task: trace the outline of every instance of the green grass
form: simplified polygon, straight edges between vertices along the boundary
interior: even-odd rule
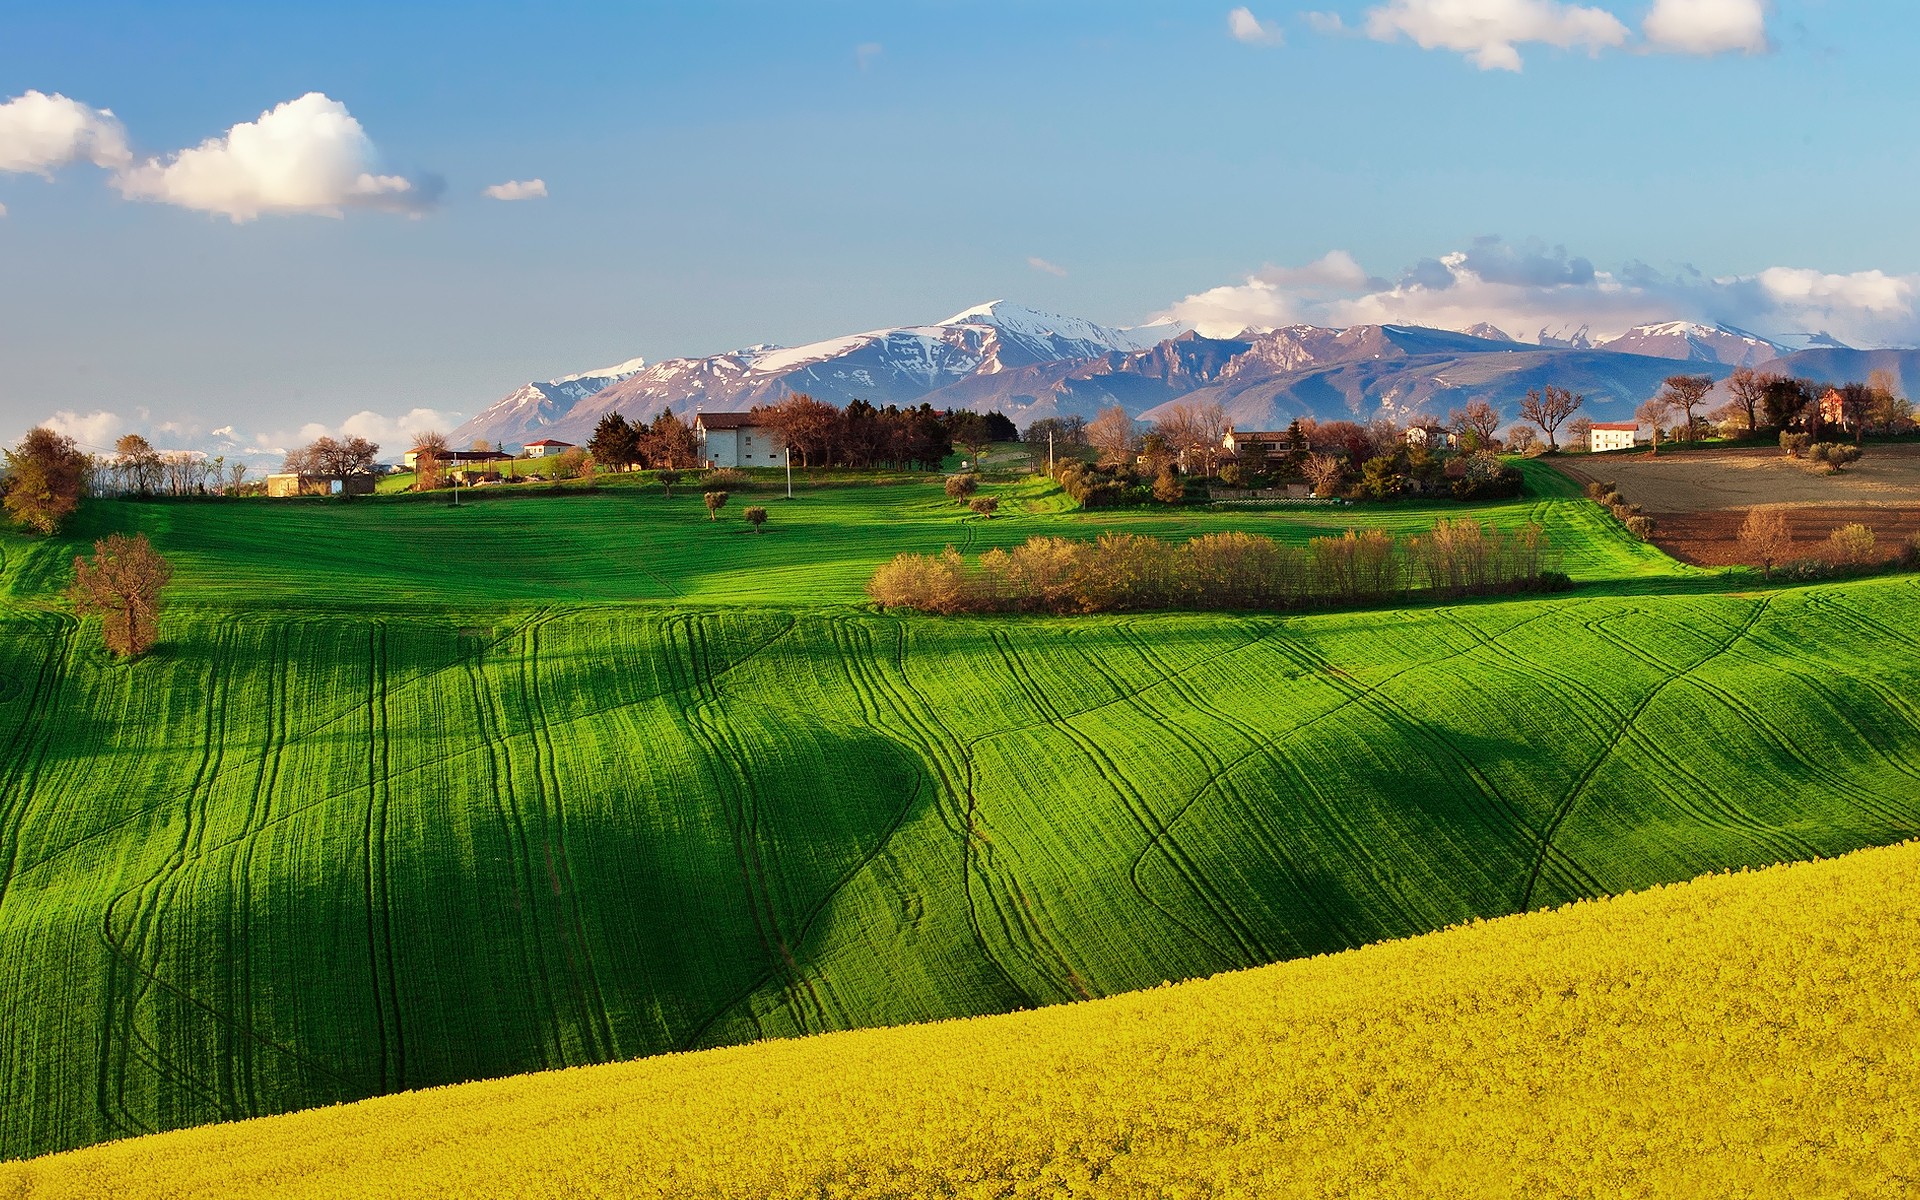
[[[1568,597],[1314,615],[940,620],[878,615],[857,603],[867,570],[896,551],[1011,543],[1033,534],[1252,528],[1295,540],[1365,522],[1414,532],[1456,506],[1393,506],[1328,513],[1072,513],[1033,481],[1004,488],[1006,518],[963,519],[931,484],[827,489],[776,502],[767,534],[707,521],[696,492],[668,500],[647,489],[491,500],[454,510],[434,502],[97,504],[61,544],[0,537],[7,599],[0,614],[0,1156],[408,1088],[783,1034],[1011,1010],[1328,950],[1720,868],[1839,852],[1920,834],[1920,598],[1908,576],[1745,595],[1631,541],[1568,493],[1475,509],[1497,524],[1542,520],[1588,588]],[[135,664],[112,663],[52,595],[73,545],[113,528],[144,529],[180,566],[162,647]]]

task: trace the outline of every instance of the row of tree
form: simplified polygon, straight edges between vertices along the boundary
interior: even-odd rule
[[[944,614],[998,612],[1080,613],[1169,609],[1283,609],[1385,601],[1418,589],[1451,596],[1499,593],[1564,586],[1564,578],[1547,570],[1548,548],[1538,525],[1504,533],[1469,519],[1440,521],[1427,535],[1401,539],[1377,529],[1313,539],[1304,548],[1237,531],[1207,534],[1178,545],[1152,537],[1110,532],[1093,541],[1038,536],[1010,550],[992,549],[970,560],[950,547],[940,555],[900,554],[876,571],[866,589],[880,605]]]

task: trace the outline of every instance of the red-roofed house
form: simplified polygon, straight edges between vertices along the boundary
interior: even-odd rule
[[[542,439],[524,444],[523,449],[528,457],[543,457],[556,456],[575,448],[574,444],[553,439]]]

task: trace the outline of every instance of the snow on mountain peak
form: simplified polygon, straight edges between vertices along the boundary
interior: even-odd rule
[[[550,380],[549,383],[554,386],[590,379],[621,379],[637,373],[646,367],[646,360],[642,357],[636,357],[613,366],[589,370]]]

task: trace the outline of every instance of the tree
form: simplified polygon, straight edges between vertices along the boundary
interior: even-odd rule
[[[1486,448],[1492,444],[1501,421],[1500,413],[1486,399],[1473,399],[1464,408],[1452,410],[1450,414],[1450,427],[1465,440],[1472,439],[1473,444],[1465,448],[1472,449]]]
[[[1538,444],[1538,437],[1532,424],[1514,424],[1506,432],[1504,441],[1509,452],[1524,454],[1531,452]],[[1549,444],[1550,451],[1556,448]]]
[[[1767,379],[1761,392],[1762,426],[1775,431],[1784,430],[1800,419],[1816,398],[1812,384],[1806,379],[1774,376]]]
[[[1657,457],[1664,424],[1671,414],[1671,404],[1664,391],[1643,402],[1636,410],[1636,420],[1651,426],[1651,453]]]
[[[1757,371],[1753,367],[1742,366],[1734,370],[1727,380],[1727,390],[1732,399],[1732,403],[1743,409],[1746,415],[1747,429],[1750,434],[1762,427],[1762,404],[1768,385],[1775,376]]]
[[[698,456],[698,445],[692,429],[670,410],[663,410],[655,419],[642,439],[640,447],[644,458],[652,465],[670,469],[694,465]]]
[[[1584,404],[1584,396],[1572,394],[1569,390],[1548,384],[1544,389],[1530,389],[1522,404],[1520,415],[1522,420],[1539,427],[1547,439],[1549,453],[1558,453],[1556,430]]]
[[[238,494],[242,488],[243,482],[249,470],[249,465],[243,462],[237,461],[227,465],[227,481],[226,486],[229,494]]]
[[[53,534],[77,508],[91,470],[90,458],[78,449],[73,439],[43,426],[30,430],[18,446],[5,452],[6,472],[4,507],[11,519],[43,534]]]
[[[800,458],[802,467],[824,460],[829,448],[830,436],[837,422],[838,410],[803,393],[794,393],[771,407],[761,406],[752,410],[759,418],[778,431],[791,451]]]
[[[965,450],[975,469],[979,468],[982,453],[991,442],[991,433],[988,421],[977,413],[963,410],[949,414],[948,427],[951,441]]]
[[[415,476],[413,486],[415,491],[429,491],[438,488],[443,481],[444,467],[449,450],[446,434],[436,430],[426,430],[412,435]]]
[[[379,449],[378,445],[362,437],[353,436],[341,441],[325,435],[306,446],[288,453],[282,471],[300,475],[343,478],[373,473]]]
[[[145,535],[113,534],[95,543],[95,553],[91,562],[77,555],[74,560],[75,578],[67,593],[80,615],[102,615],[104,641],[111,652],[125,658],[138,657],[156,641],[162,589],[171,577],[171,566],[151,546]]]
[[[1588,418],[1583,416],[1574,419],[1569,425],[1567,430],[1571,446],[1590,447],[1590,437],[1593,422]]]
[[[1135,423],[1122,407],[1114,406],[1102,412],[1087,428],[1088,442],[1099,450],[1101,464],[1116,465],[1128,462],[1134,453],[1137,442]]]
[[[1050,434],[1057,446],[1088,446],[1087,423],[1084,418],[1078,416],[1064,417],[1042,418],[1031,423],[1024,432],[1021,439],[1030,445],[1043,446],[1048,444]]]
[[[1156,476],[1152,488],[1153,497],[1161,503],[1172,504],[1180,502],[1184,497],[1184,488],[1170,465],[1163,465]]]
[[[999,498],[991,496],[976,496],[969,501],[969,508],[974,514],[986,519],[990,519],[997,508]]]
[[[758,534],[768,519],[768,514],[766,508],[759,506],[749,506],[743,510],[743,518]]]
[[[1170,450],[1185,461],[1194,457],[1209,473],[1223,448],[1223,441],[1228,424],[1223,407],[1219,402],[1184,401],[1167,406],[1155,424],[1155,431],[1164,438]]]
[[[1341,460],[1328,453],[1316,453],[1308,456],[1302,467],[1303,473],[1310,484],[1315,497],[1331,497],[1337,490],[1346,470]]]
[[[608,412],[600,419],[588,444],[588,449],[595,461],[604,465],[611,470],[627,470],[641,457],[640,447],[641,431],[630,425],[624,416],[617,412]]]
[[[1402,481],[1393,459],[1385,456],[1376,456],[1366,461],[1363,467],[1361,483],[1368,495],[1376,499],[1384,499],[1395,494],[1400,490]]]
[[[1681,374],[1668,377],[1663,381],[1663,393],[1669,411],[1683,414],[1687,443],[1694,443],[1696,434],[1696,411],[1704,402],[1715,383],[1711,375],[1689,375]]]
[[[1750,510],[1738,531],[1737,546],[1742,558],[1762,568],[1764,578],[1770,578],[1771,569],[1791,554],[1792,538],[1784,508],[1777,506],[1759,506]]]
[[[1835,390],[1839,398],[1838,408],[1842,428],[1854,432],[1857,446],[1862,442],[1868,416],[1875,402],[1875,391],[1870,385],[1851,381]]]
[[[729,496],[726,491],[710,491],[705,493],[704,498],[705,505],[710,515],[710,521],[717,521],[717,514],[727,503]]]
[[[945,482],[945,494],[958,503],[965,504],[970,496],[978,489],[978,476],[968,473],[950,475]]]
[[[656,470],[655,478],[663,487],[667,498],[671,499],[671,488],[682,481],[682,474],[679,470],[669,469]]]
[[[150,495],[158,486],[161,474],[160,457],[148,440],[139,434],[125,434],[117,440],[115,448],[118,466],[124,475],[127,487],[143,496]]]

